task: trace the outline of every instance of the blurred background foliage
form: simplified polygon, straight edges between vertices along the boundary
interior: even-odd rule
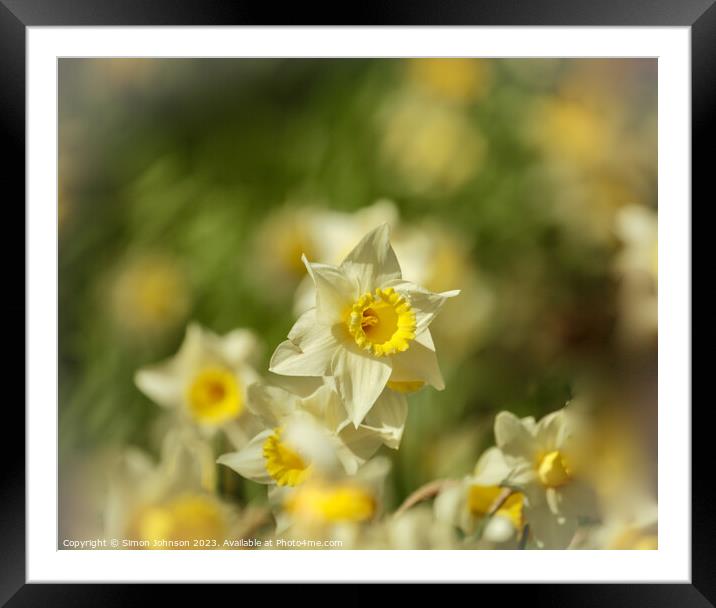
[[[471,287],[473,298],[444,310],[453,333],[436,331],[435,339],[447,386],[444,392],[425,390],[412,397],[402,449],[392,453],[391,496],[397,502],[430,478],[465,475],[492,440],[493,415],[502,409],[538,417],[561,406],[571,397],[588,400],[595,410],[614,412],[629,423],[628,443],[641,444],[652,475],[656,468],[656,240],[648,225],[656,216],[656,60],[433,60],[61,59],[59,65],[59,423],[61,463],[74,463],[113,446],[136,445],[156,452],[155,429],[159,408],[137,391],[132,378],[137,368],[174,354],[191,319],[221,334],[239,326],[253,329],[265,344],[263,366],[293,323],[294,293],[302,278],[301,252],[315,249],[307,225],[323,210],[351,214],[383,199],[401,226],[422,232],[440,260],[432,281],[442,289]],[[234,475],[223,491],[255,497],[256,488]],[[654,285],[641,286],[649,272]]]

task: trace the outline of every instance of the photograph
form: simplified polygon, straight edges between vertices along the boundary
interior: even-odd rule
[[[59,57],[57,61],[57,205],[45,208],[57,221],[58,550],[658,550],[658,125],[659,58],[427,57],[381,58],[223,58]]]

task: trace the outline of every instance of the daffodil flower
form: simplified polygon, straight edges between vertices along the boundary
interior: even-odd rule
[[[545,416],[538,423],[531,417],[520,419],[508,412],[500,412],[495,419],[495,440],[510,470],[504,484],[521,489],[526,498],[524,514],[537,545],[544,548],[564,548],[569,545],[581,520],[595,518],[597,513],[598,499],[590,484],[580,472],[584,456],[582,452],[585,438],[581,423],[576,414],[567,407]]]
[[[260,378],[250,363],[258,350],[257,341],[250,331],[242,329],[235,330],[223,336],[219,336],[195,324],[190,324],[177,355],[164,362],[143,368],[135,376],[135,382],[139,389],[158,405],[177,411],[182,419],[209,433],[221,427],[237,436],[239,430],[230,426],[246,416],[247,387]]]
[[[503,499],[502,494],[509,490],[501,485],[511,471],[499,449],[489,448],[479,459],[472,474],[454,485],[446,485],[434,502],[434,508],[437,519],[455,525],[467,534],[472,535],[481,527],[480,539],[506,548],[508,543],[516,547],[525,524],[524,513],[524,495],[518,491],[514,491]]]
[[[273,506],[277,524],[277,533],[281,534],[289,530],[300,538],[322,536],[334,538],[347,534],[352,538],[359,527],[376,520],[380,512],[384,482],[390,468],[390,462],[384,457],[376,457],[365,464],[353,475],[337,472],[332,475],[314,474],[302,484],[294,487],[272,487],[269,491],[269,502]]]
[[[280,387],[257,384],[250,387],[250,408],[265,428],[257,434],[239,451],[222,455],[217,462],[230,467],[244,477],[263,484],[294,487],[301,484],[313,475],[328,476],[338,473],[355,474],[361,464],[373,455],[382,443],[390,443],[394,431],[387,425],[381,428],[363,426],[356,428],[347,423],[345,410],[332,382],[305,383],[309,388],[303,391],[294,383],[294,393]],[[318,387],[310,391],[311,384]]]
[[[446,300],[460,292],[433,293],[403,279],[398,261],[389,242],[389,228],[385,224],[366,235],[339,266],[304,261],[316,288],[316,306],[303,314],[296,322],[285,341],[278,346],[271,359],[270,372],[289,376],[332,376],[350,419],[356,428],[363,421],[389,382],[399,389],[409,389],[429,384],[441,391],[444,387],[429,326]]]
[[[182,443],[178,434],[170,433],[162,444],[160,461],[155,465],[143,451],[132,448],[125,450],[110,469],[107,502],[104,514],[105,538],[123,540],[119,548],[140,549],[222,549],[224,540],[239,537],[255,517],[251,512],[242,512],[218,498],[212,491],[207,490],[205,474],[197,460],[192,447]]]

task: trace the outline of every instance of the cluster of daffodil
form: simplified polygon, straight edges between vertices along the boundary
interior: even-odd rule
[[[263,427],[240,450],[220,456],[218,461],[247,478],[269,486],[269,502],[273,505],[280,533],[297,521],[308,526],[330,523],[361,522],[374,519],[378,511],[380,491],[388,467],[382,458],[372,458],[382,444],[394,449],[399,447],[408,411],[406,395],[429,385],[441,391],[444,387],[429,326],[447,300],[459,291],[432,292],[403,278],[399,262],[389,240],[389,227],[385,224],[369,232],[337,266],[302,258],[315,290],[314,305],[303,312],[271,358],[269,371],[274,375],[273,383],[250,386],[247,406]]]
[[[157,404],[174,412],[174,423],[164,437],[160,465],[153,465],[141,452],[129,451],[119,460],[105,517],[108,536],[133,539],[128,548],[234,548],[241,539],[259,535],[292,540],[320,539],[344,548],[504,548],[656,548],[656,505],[641,496],[618,509],[604,510],[601,489],[588,458],[595,437],[581,409],[571,404],[538,420],[502,412],[495,417],[495,446],[482,453],[472,474],[461,480],[439,480],[417,490],[392,515],[385,512],[382,487],[390,469],[389,460],[378,453],[382,446],[395,450],[400,447],[408,412],[408,395],[426,387],[445,388],[430,328],[444,304],[460,290],[433,292],[403,277],[403,271],[389,239],[390,227],[385,223],[367,233],[337,266],[301,256],[313,288],[309,304],[272,355],[266,378],[252,366],[259,345],[251,331],[242,328],[220,336],[192,323],[178,353],[168,361],[139,370],[135,384]],[[239,508],[217,493],[217,463],[267,488],[271,516],[257,508]],[[220,433],[232,448],[217,456],[209,441]],[[432,508],[422,502],[434,497]]]

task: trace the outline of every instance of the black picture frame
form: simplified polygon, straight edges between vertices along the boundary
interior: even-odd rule
[[[25,305],[24,273],[14,261],[17,256],[16,244],[6,236],[24,235],[24,211],[18,223],[11,222],[7,213],[21,214],[19,201],[25,199],[25,82],[26,28],[30,26],[77,25],[301,25],[338,24],[341,16],[327,12],[325,6],[290,5],[279,8],[268,3],[224,2],[217,0],[151,0],[0,0],[0,125],[6,155],[3,165],[6,225],[4,270],[17,272],[17,281],[7,282],[6,299],[13,319],[20,316]],[[365,4],[351,6],[353,25],[400,25],[689,26],[692,32],[692,198],[702,192],[705,199],[714,141],[713,117],[716,106],[716,7],[713,0],[566,0],[498,1],[455,0],[437,3]],[[716,606],[716,566],[713,553],[716,546],[716,528],[712,497],[713,474],[707,417],[711,399],[692,408],[692,576],[690,584],[665,584],[513,585],[500,588],[501,603],[520,599],[557,606]],[[16,399],[3,403],[3,426],[16,441],[1,441],[3,458],[0,462],[0,603],[11,607],[43,605],[128,605],[147,597],[143,586],[25,584],[25,487],[24,414]],[[185,587],[180,591],[184,600],[204,600],[206,592]],[[365,593],[369,599],[371,591],[365,588],[352,597],[353,601]],[[669,405],[687,408],[689,403]]]

